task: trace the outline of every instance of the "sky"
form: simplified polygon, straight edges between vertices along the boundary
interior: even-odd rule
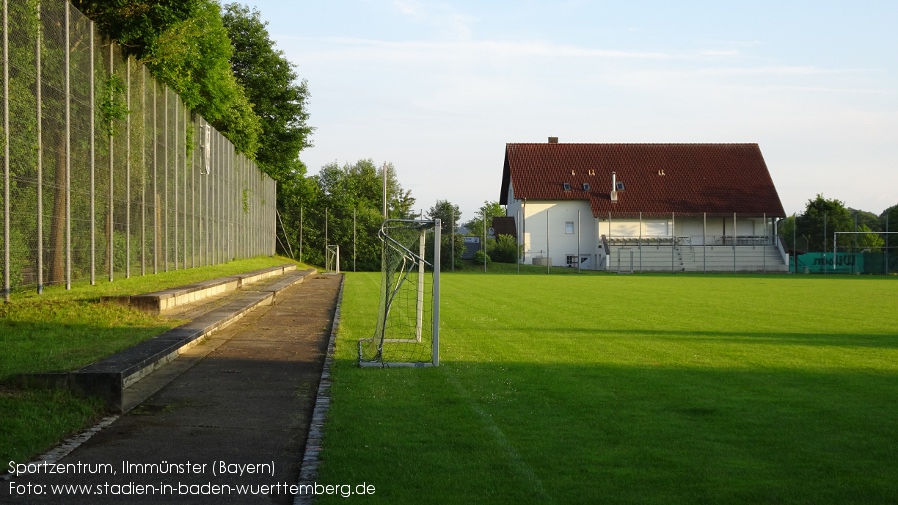
[[[555,135],[562,142],[605,143],[758,143],[787,214],[800,213],[817,194],[841,200],[846,206],[876,213],[898,203],[898,9],[897,1],[671,1],[387,0],[243,0],[268,22],[269,34],[310,89],[309,110],[314,146],[300,153],[310,175],[329,163],[347,164],[363,159],[394,164],[402,187],[410,190],[425,213],[439,198],[460,206],[464,222],[486,201],[499,201],[505,143],[542,142]]]

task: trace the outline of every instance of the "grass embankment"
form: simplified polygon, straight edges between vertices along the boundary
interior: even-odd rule
[[[374,484],[377,492],[365,502],[416,503],[437,499],[442,503],[895,503],[898,499],[898,461],[893,453],[898,436],[895,400],[898,396],[898,281],[890,278],[707,275],[551,276],[456,273],[442,276],[442,366],[434,369],[358,369],[355,365],[356,340],[373,332],[379,275],[347,274],[334,375],[333,395],[318,483]],[[322,497],[321,503],[343,502],[340,496]]]
[[[282,257],[259,257],[217,265],[99,282],[93,286],[88,283],[75,283],[70,291],[58,286],[48,287],[42,295],[31,293],[14,293],[11,303],[0,305],[0,380],[0,384],[17,374],[29,373],[70,371],[84,366],[172,328],[177,323],[112,303],[98,303],[99,297],[140,294],[292,262]],[[54,391],[27,391],[0,386],[0,461],[23,461],[48,448],[66,436],[80,429],[101,414],[101,406],[95,401],[74,397],[66,392]]]

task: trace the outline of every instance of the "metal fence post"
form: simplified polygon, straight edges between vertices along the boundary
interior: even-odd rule
[[[186,132],[188,127],[186,106],[181,102],[181,122],[183,131],[184,147],[180,152],[178,156],[182,156],[183,178],[182,190],[183,212],[182,224],[183,226],[182,240],[183,244],[182,253],[183,268],[188,268],[188,243],[187,224],[188,216],[192,222],[193,216],[188,214],[187,197],[187,191],[188,187],[187,180],[188,179],[187,138]]]
[[[733,256],[733,271],[736,272],[737,266],[736,252],[737,232],[737,219],[735,211],[733,217],[733,240],[732,244]]]
[[[152,163],[153,167],[152,187],[153,191],[152,201],[153,205],[153,274],[158,273],[158,259],[160,254],[159,233],[160,222],[158,184],[157,170],[158,164],[158,88],[157,81],[153,78],[153,133],[152,137],[153,157]]]
[[[108,209],[107,220],[108,224],[107,241],[107,247],[108,279],[112,283],[114,275],[114,180],[114,140],[112,120],[107,118],[108,137],[109,157],[109,166]],[[109,45],[109,78],[111,79],[114,74],[113,44],[110,40]],[[113,93],[113,91],[108,92]]]
[[[125,192],[126,196],[125,201],[126,206],[125,213],[125,277],[130,278],[130,260],[131,232],[130,225],[131,179],[131,154],[130,147],[131,125],[131,59],[130,57],[125,61],[126,71],[126,107],[128,111],[126,118],[125,151],[126,155],[126,179]]]
[[[168,225],[170,217],[168,202],[169,198],[169,162],[168,133],[169,123],[168,112],[169,88],[165,84],[163,87],[164,95],[164,108],[163,137],[164,141],[163,145],[164,157],[164,190],[163,225],[164,263],[164,270],[166,273],[169,269],[169,230]]]
[[[42,89],[41,58],[42,30],[40,5],[36,11],[38,23],[37,28],[37,34],[35,44],[35,60],[36,82],[35,88],[36,110],[37,163],[36,170],[37,174],[36,189],[37,208],[36,208],[37,240],[37,294],[43,294],[43,170],[42,115]],[[6,26],[3,31],[6,33]],[[4,17],[6,12],[4,7]],[[8,145],[8,138],[6,144]]]
[[[72,276],[71,231],[71,114],[71,81],[70,58],[71,54],[70,29],[70,12],[73,7],[67,4],[65,8],[65,90],[65,159],[65,264],[65,285],[67,290],[71,289]]]
[[[8,47],[9,43],[8,26],[8,0],[3,0],[3,81],[4,85],[3,94],[4,168],[4,232],[3,239],[4,249],[3,286],[4,298],[6,302],[10,302],[11,278],[10,267],[11,263],[10,256],[10,164],[9,158],[10,154],[9,113],[9,54]]]
[[[174,100],[174,111],[172,120],[173,124],[174,149],[173,154],[173,206],[174,210],[172,213],[174,221],[173,226],[173,243],[174,269],[178,271],[179,265],[179,236],[178,231],[179,215],[179,187],[178,183],[179,151],[179,104],[180,100],[176,94]]]
[[[141,116],[143,124],[141,130],[141,235],[141,276],[146,275],[146,202],[147,176],[146,154],[147,146],[146,139],[147,119],[146,94],[147,90],[146,85],[146,77],[147,69],[141,65],[141,108],[142,112]]]

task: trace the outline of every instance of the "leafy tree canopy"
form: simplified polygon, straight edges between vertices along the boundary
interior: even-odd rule
[[[884,211],[880,216],[881,227],[885,231],[898,231],[898,204],[894,205],[895,206],[890,207]]]
[[[135,55],[147,65],[155,77],[178,94],[188,108],[200,114],[232,143],[238,151],[254,159],[258,148],[261,131],[261,121],[231,70],[230,61],[233,50],[228,33],[224,26],[220,6],[213,0],[77,0],[74,5],[97,23],[100,31],[120,44],[127,53]]]
[[[499,203],[495,201],[484,201],[484,205],[480,207],[476,216],[465,224],[470,235],[482,235],[484,227],[484,218],[486,221],[486,228],[492,227],[492,217],[505,217],[505,211]]]
[[[807,239],[809,251],[823,251],[832,248],[833,232],[838,231],[854,231],[854,220],[850,210],[845,207],[842,201],[835,199],[825,199],[822,194],[818,194],[815,199],[811,199],[807,203],[805,212],[799,216],[796,222],[796,234]]]
[[[72,0],[73,5],[98,24],[100,31],[112,39],[118,42],[126,54],[130,54],[142,59],[152,55],[156,48],[156,41],[161,34],[171,27],[192,17],[202,0]]]
[[[426,215],[428,219],[440,219],[442,230],[446,233],[450,232],[455,233],[460,225],[461,212],[458,206],[453,204],[447,200],[437,200],[436,204],[430,208]]]
[[[262,119],[256,160],[262,170],[281,182],[304,175],[306,170],[299,158],[300,151],[312,145],[310,138],[313,129],[306,124],[309,116],[305,107],[309,94],[306,80],[296,83],[298,77],[293,64],[287,60],[282,51],[276,50],[267,30],[267,23],[261,20],[259,11],[236,3],[231,3],[224,6],[223,22],[233,46],[230,63],[237,81],[242,85],[255,113]]]

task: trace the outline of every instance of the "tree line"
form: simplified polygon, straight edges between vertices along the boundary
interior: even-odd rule
[[[886,245],[886,236],[880,233],[887,231],[898,232],[898,204],[887,208],[878,215],[872,212],[850,208],[838,199],[825,198],[821,193],[814,198],[809,199],[802,213],[787,217],[778,223],[778,232],[789,248],[794,248],[798,252],[819,252],[833,249],[833,232],[859,232],[844,241],[841,246],[874,252],[881,252]],[[890,250],[898,245],[898,235],[888,240]]]

